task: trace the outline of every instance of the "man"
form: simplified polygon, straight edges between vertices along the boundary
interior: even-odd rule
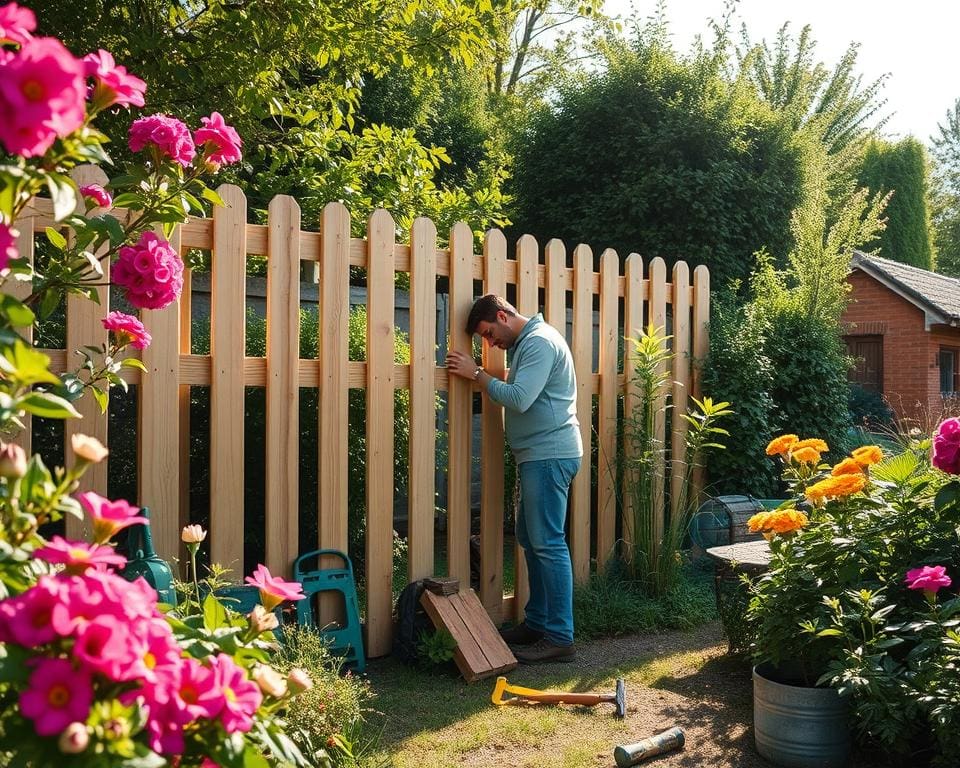
[[[491,377],[468,355],[452,350],[445,361],[450,374],[478,381],[491,399],[505,407],[505,433],[518,466],[521,500],[516,526],[517,541],[523,549],[529,575],[530,597],[525,607],[526,621],[501,633],[521,662],[572,661],[576,652],[573,644],[572,569],[564,532],[570,484],[579,469],[583,451],[576,411],[576,383],[572,356],[563,336],[544,321],[541,314],[527,319],[501,297],[490,294],[477,300],[468,316],[466,332],[479,335],[492,346],[513,351],[507,382]]]

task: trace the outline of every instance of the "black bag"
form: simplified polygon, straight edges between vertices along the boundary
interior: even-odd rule
[[[407,665],[415,665],[418,661],[418,655],[417,646],[422,633],[430,633],[434,630],[432,622],[420,603],[420,598],[424,590],[423,580],[418,580],[407,585],[399,595],[396,606],[396,629],[394,633],[392,653]]]

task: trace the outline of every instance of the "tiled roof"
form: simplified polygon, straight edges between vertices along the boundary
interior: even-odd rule
[[[851,267],[862,271],[899,292],[927,313],[931,321],[952,324],[960,323],[960,279],[950,277],[917,267],[856,251],[853,257]]]

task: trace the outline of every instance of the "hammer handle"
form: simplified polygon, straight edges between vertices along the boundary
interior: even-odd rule
[[[529,701],[534,701],[546,703],[559,703],[578,704],[590,706],[606,702],[614,702],[616,699],[616,695],[588,693],[572,693],[554,693],[526,694],[518,696],[518,698]]]

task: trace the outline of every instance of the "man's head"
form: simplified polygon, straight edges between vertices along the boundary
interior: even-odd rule
[[[468,335],[478,334],[492,346],[508,349],[513,346],[526,320],[519,315],[514,307],[501,297],[493,294],[488,294],[477,300],[473,306],[468,317],[466,328]]]

